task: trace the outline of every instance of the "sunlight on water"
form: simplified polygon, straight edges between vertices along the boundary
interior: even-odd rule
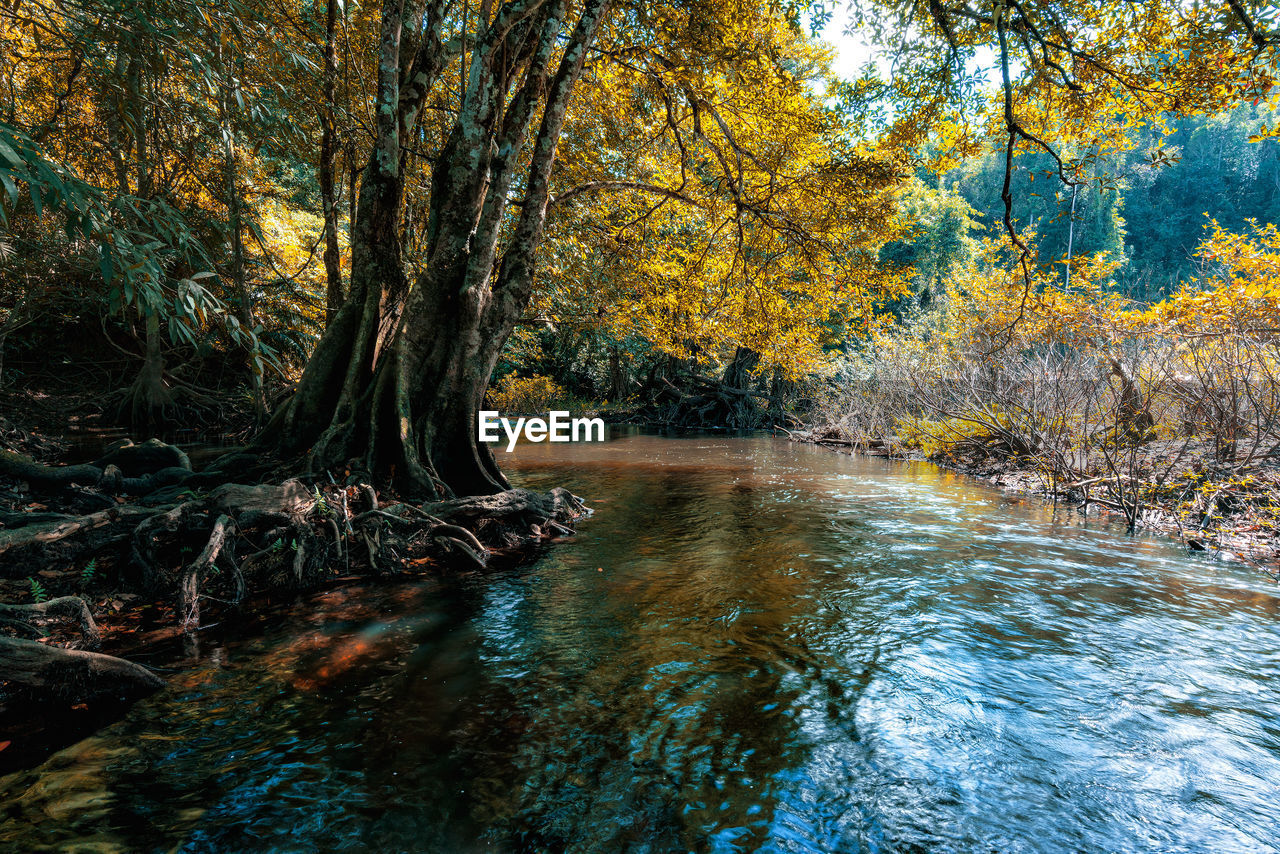
[[[0,779],[0,848],[35,852],[77,843],[94,851],[467,851],[1280,852],[1280,594],[1255,570],[1183,553],[1159,537],[1130,539],[1113,526],[1016,500],[931,466],[851,458],[768,438],[670,438],[628,434],[604,445],[526,445],[504,461],[522,486],[565,485],[596,509],[573,540],[548,550],[535,564],[493,576],[366,586],[307,597],[253,639],[212,638],[171,690],[136,707],[127,718],[32,769]]]

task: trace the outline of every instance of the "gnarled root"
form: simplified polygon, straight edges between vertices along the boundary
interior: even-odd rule
[[[0,528],[0,573],[20,579],[53,560],[63,565],[83,564],[109,546],[122,561],[113,565],[140,569],[142,585],[152,593],[176,599],[178,621],[188,632],[199,627],[203,600],[238,606],[249,589],[305,588],[349,571],[393,572],[427,563],[481,570],[492,551],[508,551],[571,533],[568,525],[586,512],[580,501],[562,488],[544,494],[518,489],[493,495],[442,501],[421,508],[406,503],[380,506],[376,492],[368,486],[307,485],[296,479],[279,484],[223,484],[206,497],[158,507],[123,505],[82,517],[64,517],[11,530]],[[353,515],[351,507],[369,507]],[[0,610],[0,621],[12,619]]]
[[[537,493],[524,489],[512,489],[493,495],[462,498],[427,505],[422,509],[444,523],[475,531],[475,537],[489,548],[504,549],[517,547],[563,535],[568,532],[567,526],[587,512],[581,500],[561,487],[546,493]]]
[[[103,469],[92,465],[48,466],[12,451],[0,450],[0,475],[5,475],[29,482],[35,488],[62,488],[77,484],[93,486],[102,478]]]
[[[29,626],[31,618],[60,617],[69,617],[77,620],[87,645],[95,648],[100,640],[99,632],[87,602],[79,596],[65,596],[42,602],[31,604],[8,604],[0,603],[0,620],[12,627]]]
[[[213,567],[223,548],[229,530],[234,524],[230,516],[223,514],[218,517],[208,541],[201,553],[186,569],[182,577],[180,589],[180,612],[184,629],[196,627],[199,623],[199,586],[203,573]]]
[[[0,577],[21,578],[51,564],[75,562],[80,556],[94,554],[128,540],[140,524],[159,513],[162,508],[153,508],[123,505],[80,517],[59,517],[46,522],[15,528],[0,529]]]
[[[174,446],[153,439],[139,444],[128,443],[121,445],[93,463],[59,466],[46,465],[15,452],[0,450],[0,474],[27,482],[36,490],[51,492],[69,489],[76,486],[89,487],[111,495],[125,494],[143,496],[163,487],[181,484],[193,475],[187,455]]]
[[[562,488],[544,494],[518,489],[492,495],[443,501],[420,507],[409,504],[381,504],[373,487],[328,485],[289,480],[279,484],[221,484],[204,498],[188,491],[185,501],[157,505],[125,504],[81,516],[54,514],[4,517],[0,533],[0,577],[23,578],[49,566],[76,567],[110,554],[106,563],[114,572],[140,568],[142,584],[156,594],[176,600],[178,621],[187,632],[199,628],[203,604],[211,601],[237,607],[249,589],[301,588],[354,571],[393,572],[416,566],[444,566],[483,570],[492,553],[517,549],[571,533],[568,526],[586,512],[581,502]],[[0,680],[33,692],[80,700],[114,697],[131,700],[162,687],[162,680],[141,666],[115,657],[36,642],[42,633],[36,624],[59,616],[78,620],[87,646],[97,646],[99,634],[88,604],[78,597],[64,596],[36,605],[0,605]],[[83,482],[117,489],[146,480],[174,483],[191,476],[182,459],[155,444],[86,466],[50,467],[12,456],[0,458],[0,470],[56,489]]]

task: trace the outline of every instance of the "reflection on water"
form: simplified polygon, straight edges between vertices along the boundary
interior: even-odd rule
[[[1125,538],[1116,528],[1018,503],[934,467],[849,458],[768,438],[665,438],[629,434],[605,445],[523,446],[509,462],[515,480],[535,488],[565,484],[597,510],[574,540],[551,549],[536,564],[495,576],[338,590],[301,601],[259,638],[216,640],[169,692],[137,706],[126,719],[30,770],[0,780],[0,848],[142,851],[490,851],[1247,852],[1280,851],[1280,633],[1276,587],[1249,570],[1183,554],[1165,540]]]

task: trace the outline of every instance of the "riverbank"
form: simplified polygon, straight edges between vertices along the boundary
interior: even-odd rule
[[[1255,566],[1280,580],[1280,468],[1261,464],[1225,471],[1214,462],[1215,444],[1209,439],[1147,442],[1124,448],[1099,451],[1077,460],[1071,477],[1064,479],[1037,457],[1007,453],[998,443],[977,441],[959,443],[930,454],[893,437],[874,439],[857,437],[833,425],[818,425],[787,433],[791,440],[830,448],[838,452],[923,461],[985,481],[1009,493],[1073,507],[1084,513],[1112,516],[1124,521],[1131,530],[1141,529],[1167,535],[1181,542],[1189,551],[1208,552]]]
[[[203,466],[202,457],[156,439],[136,443],[121,438],[106,444],[107,433],[78,436],[50,435],[47,424],[34,417],[21,424],[0,417],[0,732],[0,751],[22,752],[63,730],[81,732],[82,726],[66,719],[70,708],[78,721],[96,721],[165,686],[165,680],[127,658],[142,645],[173,638],[193,638],[212,624],[242,621],[266,603],[351,580],[479,572],[518,561],[528,549],[570,533],[571,523],[585,512],[581,503],[562,488],[540,493],[515,489],[493,495],[416,503],[375,488],[369,478],[351,470],[314,476],[294,472],[289,465],[250,450],[223,448]]]

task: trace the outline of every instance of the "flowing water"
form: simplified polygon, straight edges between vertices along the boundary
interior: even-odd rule
[[[466,851],[1280,852],[1280,591],[1256,570],[1184,554],[1166,539],[1127,537],[1116,527],[1019,501],[932,466],[853,458],[765,437],[662,437],[626,433],[603,445],[525,445],[503,462],[523,486],[565,485],[595,507],[575,538],[550,548],[531,564],[490,575],[350,587],[310,596],[275,614],[252,637],[205,636],[198,656],[174,663],[173,688],[135,707],[124,719],[30,769],[0,779],[0,849],[18,851]]]

